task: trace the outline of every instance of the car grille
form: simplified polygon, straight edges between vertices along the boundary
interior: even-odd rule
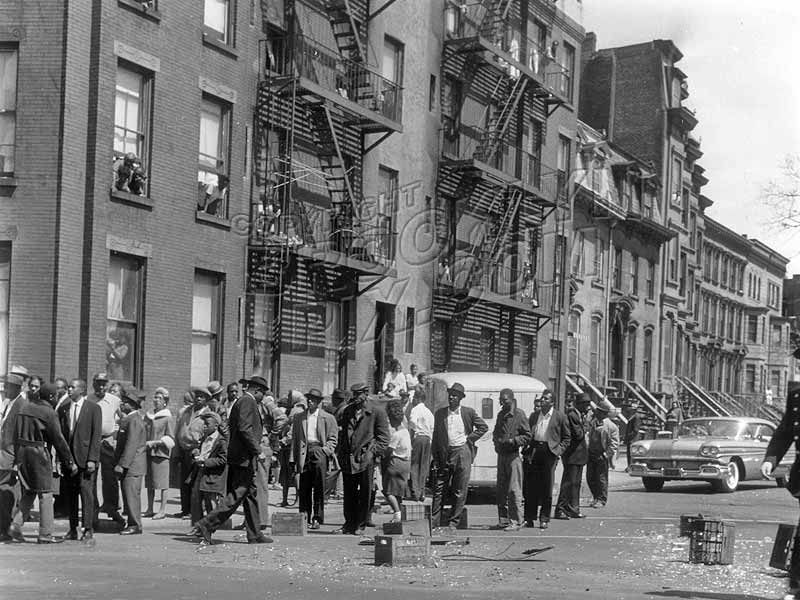
[[[671,461],[673,460],[650,460],[646,462],[649,469],[674,468],[681,468],[689,470],[698,470],[701,462],[697,461],[679,460]]]

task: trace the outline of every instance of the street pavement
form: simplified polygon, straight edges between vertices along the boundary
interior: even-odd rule
[[[288,599],[352,598],[357,599],[474,598],[543,599],[554,598],[625,599],[691,598],[719,600],[750,600],[779,597],[786,583],[785,573],[767,566],[778,523],[796,523],[798,502],[771,481],[744,482],[734,494],[712,494],[709,484],[669,482],[661,493],[645,493],[639,481],[618,470],[611,474],[609,505],[598,510],[584,506],[585,520],[552,521],[549,530],[523,529],[515,534],[492,530],[498,515],[492,504],[468,504],[470,528],[457,533],[454,543],[434,546],[434,559],[421,567],[374,567],[373,548],[357,537],[334,535],[330,532],[342,524],[341,503],[333,500],[326,508],[327,524],[304,537],[276,536],[274,545],[247,545],[242,531],[217,531],[214,546],[203,547],[181,534],[190,528],[187,520],[145,520],[144,536],[117,536],[110,521],[105,521],[93,548],[72,541],[53,546],[35,545],[36,523],[25,524],[26,544],[0,544],[0,599],[195,599],[199,598]],[[689,564],[687,539],[678,536],[680,514],[699,514],[735,523],[735,561],[729,566]],[[375,520],[379,526],[391,516],[379,513]],[[57,521],[57,530],[65,531],[67,522]],[[533,556],[524,552],[551,548]]]

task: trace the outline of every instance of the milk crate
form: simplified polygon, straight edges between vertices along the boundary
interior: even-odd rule
[[[431,536],[430,518],[426,518],[397,522],[387,522],[383,524],[383,535],[400,535],[423,536]]]
[[[693,530],[693,525],[695,521],[704,519],[702,513],[697,515],[680,515],[679,537],[690,537],[691,533]]]
[[[694,520],[693,525],[693,530],[690,537],[689,562],[694,563],[712,565],[716,564],[723,565],[732,564],[733,560],[735,537],[735,524],[716,520]]]
[[[272,514],[272,520],[271,531],[272,535],[281,536],[302,536],[306,535],[306,515],[302,513],[285,513],[277,512]]]
[[[431,505],[422,502],[410,501],[404,501],[401,505],[401,519],[404,521],[418,520],[427,518],[430,519],[431,513]]]
[[[456,526],[458,530],[468,529],[468,511],[466,507],[462,511],[460,518]],[[452,507],[444,507],[441,512],[440,519],[440,525],[444,527],[448,525],[450,515],[452,511]]]
[[[779,524],[772,551],[769,565],[774,568],[788,571],[790,562],[792,546],[796,530],[796,526],[792,524]]]
[[[431,558],[430,537],[380,536],[375,536],[374,554],[376,566],[386,565],[391,566],[414,566],[428,563]]]

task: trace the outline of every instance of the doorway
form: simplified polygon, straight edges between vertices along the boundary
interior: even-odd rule
[[[382,387],[386,369],[390,360],[394,355],[395,315],[395,305],[381,302],[376,302],[376,318],[374,342],[374,359],[375,365],[374,382],[374,392],[378,392]]]

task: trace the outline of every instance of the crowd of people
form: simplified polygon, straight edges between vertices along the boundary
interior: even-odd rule
[[[433,413],[426,402],[425,377],[414,365],[406,375],[397,361],[392,363],[379,396],[370,396],[367,383],[356,383],[347,390],[335,389],[328,400],[320,390],[292,391],[277,400],[259,374],[223,386],[218,380],[186,391],[179,409],[170,408],[170,391],[158,386],[149,401],[142,391],[109,381],[107,373],[94,374],[90,389],[82,379],[45,381],[17,365],[6,376],[0,412],[0,540],[24,541],[22,527],[38,497],[39,506],[38,543],[58,543],[67,539],[93,544],[100,513],[117,523],[119,535],[142,534],[144,519],[180,518],[191,521],[187,533],[209,544],[215,531],[226,526],[240,505],[244,513],[243,529],[249,543],[267,543],[268,489],[278,483],[281,489],[281,506],[289,507],[289,489],[294,488],[296,505],[311,530],[326,524],[325,506],[330,496],[341,497],[344,521],[336,533],[360,535],[372,524],[377,492],[382,492],[394,521],[402,520],[402,502],[423,501],[431,494],[431,524],[449,533],[461,523],[477,443],[488,433],[488,424],[471,408],[461,404],[466,390],[457,382],[447,389],[448,404]],[[500,391],[500,409],[491,436],[497,456],[498,529],[515,532],[524,526],[547,528],[551,518],[553,479],[558,458],[563,462],[563,475],[553,519],[581,518],[579,499],[583,467],[593,496],[591,506],[604,506],[608,496],[608,473],[619,445],[619,431],[602,405],[591,412],[588,395],[578,395],[565,412],[554,409],[552,393],[546,389],[530,416],[517,407],[513,389]],[[53,535],[54,515],[59,512],[67,516],[70,528],[63,538]],[[169,489],[179,488],[180,511],[167,515]],[[146,490],[146,509],[141,504],[143,486]]]

